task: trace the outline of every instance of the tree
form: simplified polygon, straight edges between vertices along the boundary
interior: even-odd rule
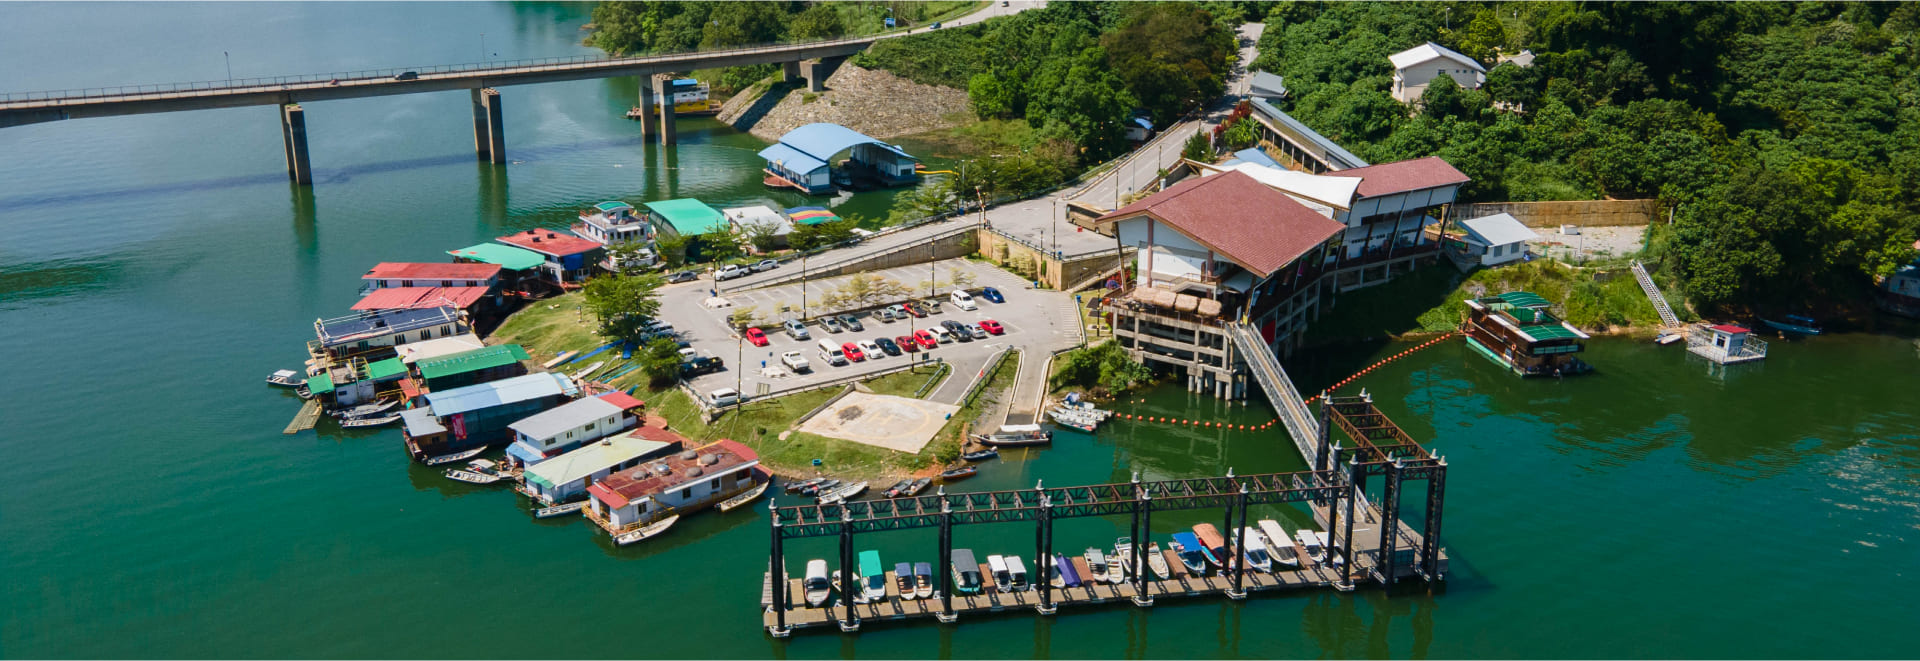
[[[1223,131],[1221,136],[1228,149],[1238,150],[1245,149],[1253,146],[1258,141],[1258,134],[1255,130],[1256,122],[1246,119],[1234,122]]]
[[[721,262],[740,256],[742,252],[736,238],[725,226],[713,228],[707,232],[697,235],[693,240],[702,261]]]
[[[648,267],[640,265],[641,254],[648,249],[645,243],[638,241],[628,241],[609,244],[606,249],[609,261],[616,266],[619,275],[636,275],[646,272]]]
[[[1459,45],[1459,52],[1484,63],[1493,60],[1495,56],[1495,49],[1503,48],[1508,42],[1506,30],[1494,9],[1481,9],[1475,13]]]
[[[678,345],[673,339],[659,338],[645,344],[642,351],[636,354],[641,366],[641,371],[647,376],[650,387],[658,388],[671,384],[679,378],[682,359]]]
[[[970,79],[967,86],[969,103],[976,116],[981,119],[999,119],[1018,116],[1019,98],[1021,87],[1019,81],[1005,80],[1000,72],[991,73],[984,72],[975,75]]]
[[[961,268],[955,267],[950,270],[950,281],[955,289],[965,289],[970,288],[975,281],[974,274]]]
[[[1182,149],[1182,157],[1196,162],[1211,163],[1214,157],[1214,151],[1209,137],[1206,132],[1202,131],[1196,133],[1185,142]]]
[[[689,238],[670,232],[663,232],[656,235],[653,241],[655,249],[661,258],[669,267],[677,268],[687,263],[689,243]]]
[[[776,223],[742,223],[740,238],[755,249],[763,253],[775,249],[778,237],[777,232],[779,227]]]
[[[1153,113],[1156,125],[1169,125],[1181,114],[1224,92],[1224,77],[1236,54],[1232,35],[1205,10],[1196,5],[1181,3],[1155,3],[1134,6],[1117,29],[1102,36],[1100,42],[1106,54],[1106,62],[1135,100]]]
[[[605,275],[588,280],[583,290],[584,305],[599,321],[599,333],[604,336],[622,340],[634,340],[642,334],[643,326],[657,314],[660,306],[656,290],[665,282],[658,275]]]
[[[897,222],[901,222],[936,216],[953,211],[958,206],[954,198],[949,178],[935,181],[928,181],[897,196],[891,212],[892,219]]]
[[[742,330],[753,325],[757,317],[757,310],[755,306],[749,305],[736,307],[729,316],[729,320],[731,324],[735,329]]]
[[[792,39],[802,41],[829,39],[841,36],[847,32],[846,27],[835,7],[825,3],[818,3],[810,6],[792,17],[788,31]]]
[[[781,41],[785,35],[787,24],[786,9],[780,3],[760,2],[738,2],[734,3],[713,3],[699,43],[702,49],[715,49],[736,46],[756,45]]]

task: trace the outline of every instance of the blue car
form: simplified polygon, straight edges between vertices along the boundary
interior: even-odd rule
[[[981,293],[982,297],[987,299],[993,303],[1000,304],[1005,302],[1004,297],[997,288],[988,286],[982,289]]]

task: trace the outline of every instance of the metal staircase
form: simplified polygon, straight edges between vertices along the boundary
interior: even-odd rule
[[[1658,312],[1665,326],[1669,328],[1677,328],[1682,325],[1661,292],[1651,279],[1648,273],[1639,260],[1633,260],[1631,267],[1637,281]]]
[[[1320,434],[1318,423],[1272,352],[1251,327],[1242,323],[1229,323],[1227,332],[1255,378],[1280,416],[1283,423],[1309,465],[1317,465],[1317,444]]]

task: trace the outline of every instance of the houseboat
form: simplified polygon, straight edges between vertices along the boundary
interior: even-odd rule
[[[638,213],[633,206],[619,201],[606,201],[579,213],[579,222],[571,227],[572,232],[586,239],[608,246],[619,244],[634,243],[647,244],[653,237],[645,214]],[[630,258],[624,266],[630,268],[643,268],[657,264],[658,260],[652,250],[643,248],[637,256]],[[602,269],[617,273],[622,265],[613,264],[610,255],[599,264]]]
[[[315,320],[316,339],[308,343],[309,358],[306,362],[306,392],[329,409],[349,407],[383,398],[400,396],[399,384],[408,374],[406,365],[397,359],[397,348],[412,342],[469,333],[466,315],[451,307],[431,308],[368,311],[338,318]]]
[[[1589,339],[1588,335],[1549,313],[1550,302],[1535,294],[1528,292],[1509,292],[1504,294],[1467,300],[1467,318],[1460,330],[1469,346],[1486,358],[1522,376],[1560,376],[1591,371],[1592,367],[1574,355],[1585,348],[1579,341]]]
[[[580,399],[517,421],[509,425],[515,436],[514,442],[508,446],[506,453],[508,463],[519,466],[532,466],[607,436],[633,427],[639,423],[638,412],[644,404],[620,390],[594,397]]]
[[[587,488],[590,499],[587,518],[615,536],[669,516],[705,509],[756,486],[753,470],[758,464],[758,454],[743,444],[730,440],[722,440],[699,448],[644,462],[632,468],[614,473]]]
[[[1761,360],[1767,356],[1768,343],[1753,336],[1750,328],[1731,324],[1719,324],[1708,326],[1693,326],[1687,336],[1689,352],[1722,365]]]
[[[598,242],[572,235],[544,229],[532,229],[494,239],[499,243],[537,253],[542,256],[542,263],[534,272],[534,279],[557,285],[564,289],[573,286],[594,274],[606,251],[605,246]]]
[[[627,432],[603,438],[593,443],[527,465],[518,489],[536,502],[546,504],[563,503],[582,498],[590,485],[620,471],[636,467],[645,462],[682,451],[688,444],[682,436],[662,428],[665,420],[654,418]],[[508,457],[513,457],[514,451],[510,445]]]
[[[425,394],[426,406],[410,409],[402,413],[403,431],[407,452],[416,460],[453,454],[476,447],[502,446],[514,438],[508,425],[530,415],[563,404],[578,395],[578,387],[563,375],[552,373],[536,373],[518,377]]]

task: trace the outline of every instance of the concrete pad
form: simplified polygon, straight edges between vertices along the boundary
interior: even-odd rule
[[[854,392],[841,399],[803,424],[799,431],[907,453],[918,453],[946,423],[948,417],[960,410],[958,406],[896,396]]]

